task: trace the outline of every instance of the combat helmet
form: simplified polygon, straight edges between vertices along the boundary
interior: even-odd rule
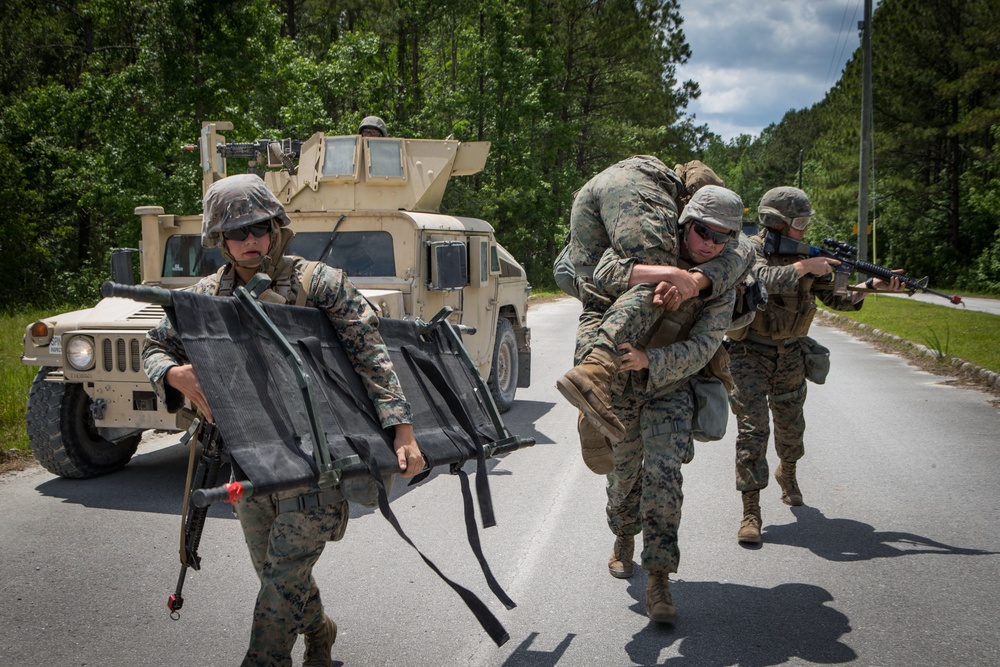
[[[764,194],[758,207],[759,221],[764,227],[776,228],[786,224],[797,230],[804,230],[809,226],[810,218],[814,213],[807,195],[803,190],[788,186],[782,186],[771,189]]]
[[[283,206],[274,195],[261,178],[253,174],[244,174],[227,177],[212,184],[205,193],[202,229],[202,246],[207,247],[224,247],[223,233],[263,221],[272,220],[272,227],[286,227],[290,222]]]
[[[691,220],[704,222],[721,227],[736,233],[742,229],[743,202],[738,194],[726,188],[715,185],[705,185],[696,191],[691,197],[680,217],[678,224],[682,225]]]
[[[387,127],[384,121],[379,116],[370,116],[363,119],[360,124],[358,130],[358,134],[362,134],[365,129],[373,129],[378,131],[382,137],[387,137]]]

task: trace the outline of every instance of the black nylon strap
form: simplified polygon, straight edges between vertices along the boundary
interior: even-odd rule
[[[452,413],[467,432],[476,438],[477,470],[476,486],[482,520],[484,528],[495,526],[496,522],[487,476],[484,449],[484,437],[477,428],[465,407],[461,398],[456,394],[439,368],[425,353],[413,346],[401,346],[401,351],[414,362],[445,399]]]
[[[509,610],[515,608],[516,604],[506,593],[496,580],[483,553],[476,525],[470,487],[467,473],[460,469],[456,472],[459,477],[462,491],[465,514],[465,521],[469,544],[481,567],[482,571],[490,589],[501,603]]]
[[[482,627],[498,646],[502,646],[509,638],[509,634],[496,617],[482,601],[472,592],[448,578],[413,542],[403,530],[389,505],[384,485],[378,472],[378,468],[370,449],[366,443],[360,443],[350,437],[352,447],[360,454],[363,450],[362,458],[372,474],[378,489],[378,505],[383,516],[393,527],[401,538],[414,549],[424,562],[447,584],[461,597]]]

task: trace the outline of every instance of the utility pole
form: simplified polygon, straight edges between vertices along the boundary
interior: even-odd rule
[[[872,0],[864,0],[864,20],[861,26],[861,33],[863,63],[861,134],[859,181],[858,230],[858,260],[867,261],[867,245],[869,202],[869,194],[872,111],[871,25],[872,21]]]
[[[803,182],[803,156],[804,150],[800,149],[799,155],[798,174],[798,187],[801,191]]]

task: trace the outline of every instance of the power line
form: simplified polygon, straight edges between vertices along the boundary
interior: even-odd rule
[[[861,1],[862,0],[858,0],[850,22],[845,22],[849,4],[846,4],[841,26],[835,46],[825,85],[825,89],[829,89],[832,74],[835,64],[842,61],[844,53],[850,37],[850,31],[845,28],[854,23]],[[844,35],[844,43],[842,47],[840,44],[840,36]],[[838,46],[840,49],[839,57],[837,53]]]

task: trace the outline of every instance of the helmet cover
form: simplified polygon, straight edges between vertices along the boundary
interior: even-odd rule
[[[736,233],[742,229],[743,202],[738,194],[731,190],[717,185],[705,185],[692,195],[690,200],[686,205],[679,219],[681,225],[692,219],[721,227]]]
[[[273,219],[279,228],[287,226],[290,221],[283,206],[260,177],[253,174],[245,174],[227,177],[212,184],[205,193],[202,232],[202,246],[207,247],[222,246],[222,233],[260,222]]]

